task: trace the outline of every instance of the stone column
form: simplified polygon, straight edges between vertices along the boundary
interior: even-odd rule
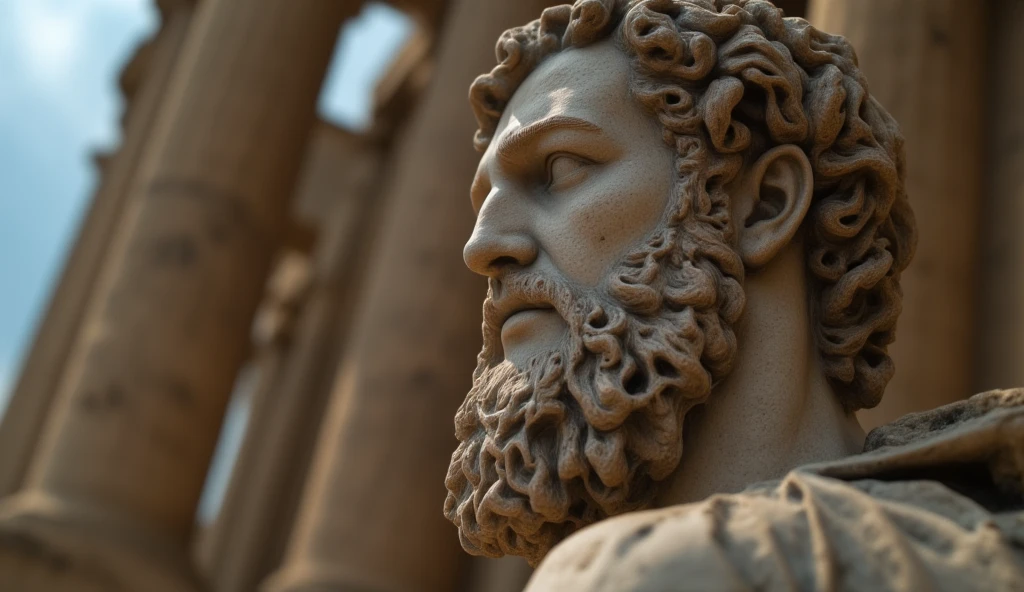
[[[206,0],[198,7],[143,165],[131,191],[132,208],[100,285],[96,306],[90,312],[58,396],[57,408],[47,427],[22,491],[0,508],[0,590],[57,590],[95,589],[158,592],[198,589],[185,557],[197,503],[235,374],[248,352],[250,327],[276,246],[288,222],[287,207],[315,111],[318,94],[342,21],[359,7],[355,1]]]
[[[297,218],[317,229],[312,285],[297,317],[292,340],[271,354],[273,368],[262,374],[245,439],[231,475],[230,484],[218,517],[198,543],[199,563],[218,592],[251,592],[281,561],[294,518],[337,366],[341,348],[350,331],[354,306],[379,224],[382,201],[381,180],[396,137],[405,127],[409,111],[421,96],[429,71],[433,31],[415,30],[378,81],[374,94],[374,121],[371,130],[358,136],[322,122],[311,140],[296,198]]]
[[[980,262],[983,289],[979,309],[979,335],[975,391],[1024,385],[1024,230],[1024,102],[1024,3],[1019,0],[998,0],[991,3],[991,56],[988,62],[989,83],[986,194],[986,211],[981,227],[983,231],[982,256]]]
[[[533,574],[533,570],[522,557],[507,556],[496,559],[481,557],[472,557],[465,575],[465,584],[463,589],[471,591],[492,592],[522,592]]]
[[[982,195],[983,74],[985,70],[985,3],[960,0],[811,0],[808,19],[821,30],[846,36],[856,49],[873,95],[891,112],[902,128],[907,150],[907,190],[917,218],[920,238],[916,256],[903,276],[903,312],[897,327],[897,339],[891,350],[897,371],[879,408],[862,413],[862,422],[869,427],[890,421],[906,413],[934,407],[972,394],[979,209]]]
[[[332,207],[321,213],[318,244],[313,254],[312,283],[302,304],[287,344],[270,353],[253,400],[249,424],[220,513],[201,542],[200,563],[218,592],[251,592],[281,558],[298,497],[335,371],[335,364],[345,335],[360,274],[356,253],[361,239],[368,238],[363,228],[373,228],[372,211],[380,196],[373,188],[379,180],[381,153],[380,147],[322,123],[311,148],[303,185],[298,195],[300,200],[310,193]]]
[[[20,487],[67,364],[68,357],[80,329],[85,312],[95,290],[96,279],[103,267],[114,235],[126,211],[129,184],[138,167],[167,87],[171,72],[186,34],[194,9],[189,2],[161,3],[162,25],[156,37],[140,47],[122,73],[122,90],[128,106],[123,122],[123,141],[115,154],[106,158],[99,185],[68,254],[64,268],[23,363],[20,374],[0,427],[0,496],[11,494]]]
[[[474,224],[467,191],[479,157],[470,145],[475,124],[466,101],[467,90],[474,77],[494,66],[493,44],[505,28],[534,20],[549,3],[542,0],[454,0],[441,39],[434,78],[393,161],[397,164],[387,196],[383,227],[377,239],[353,334],[347,345],[308,480],[299,516],[282,569],[265,585],[265,590],[294,592],[320,590],[449,591],[457,588],[466,555],[460,550],[456,529],[443,518],[444,477],[454,445],[453,415],[468,389],[480,342],[480,313],[485,283],[464,268],[461,252]]]

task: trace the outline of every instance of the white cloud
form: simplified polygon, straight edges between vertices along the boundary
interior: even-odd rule
[[[117,73],[135,46],[156,27],[158,21],[152,0],[0,0],[9,17],[0,19],[0,55],[12,68],[10,79],[14,87],[0,90],[0,102],[9,107],[28,98],[68,124],[77,136],[91,138],[93,145],[111,143],[115,136],[119,99],[115,84]]]
[[[98,42],[102,43],[111,33],[121,33],[110,29],[112,25],[120,21],[136,21],[155,12],[151,0],[7,0],[11,8],[14,39],[17,52],[31,75],[39,82],[55,86],[65,80],[76,68],[86,65],[92,59]]]
[[[88,2],[70,4],[56,0],[19,0],[14,3],[14,19],[20,50],[30,73],[41,83],[56,84],[71,71],[82,44],[84,24],[83,9]]]

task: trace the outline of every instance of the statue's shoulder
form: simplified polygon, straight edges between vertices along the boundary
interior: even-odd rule
[[[865,453],[869,453],[930,442],[942,442],[952,444],[965,451],[969,448],[983,448],[995,443],[1000,447],[1004,445],[1024,445],[1004,438],[1003,427],[1012,431],[1021,429],[1019,416],[1024,412],[1024,388],[985,391],[967,399],[926,411],[908,414],[896,421],[872,430],[868,435],[865,445]]]
[[[740,493],[713,496],[701,502],[617,516],[583,529],[553,549],[540,566],[527,590],[683,591],[690,590],[1024,590],[1024,389],[987,392],[931,411],[910,415],[870,433],[864,453],[838,461],[797,468],[780,481],[757,484]]]

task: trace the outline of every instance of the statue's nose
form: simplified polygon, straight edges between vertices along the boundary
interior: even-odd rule
[[[506,219],[504,224],[496,224],[489,220],[482,213],[471,237],[464,248],[464,260],[468,267],[476,273],[489,277],[497,277],[511,267],[527,267],[536,260],[538,251],[537,243],[528,233],[515,227],[514,221]]]

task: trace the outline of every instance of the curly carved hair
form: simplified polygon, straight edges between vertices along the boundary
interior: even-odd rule
[[[474,81],[469,95],[479,126],[474,145],[483,152],[495,132],[504,109],[519,85],[545,58],[560,51],[610,38],[632,59],[631,94],[660,121],[665,141],[676,150],[680,182],[698,191],[678,191],[672,220],[679,222],[686,212],[695,213],[727,237],[733,236],[723,184],[737,171],[738,163],[777,145],[795,144],[805,152],[813,169],[815,194],[803,228],[815,337],[826,375],[847,411],[877,406],[895,368],[886,348],[893,340],[902,297],[898,278],[911,259],[916,243],[916,224],[904,189],[904,143],[894,120],[869,93],[852,47],[843,38],[823,33],[799,18],[784,18],[781,10],[766,0],[577,0],[575,4],[548,8],[538,21],[504,32],[495,47],[499,66]]]

